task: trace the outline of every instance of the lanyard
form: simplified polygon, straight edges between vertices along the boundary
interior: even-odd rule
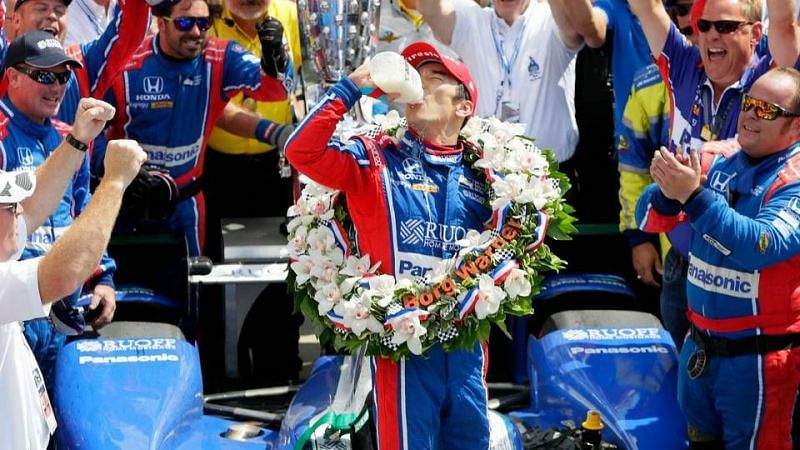
[[[104,27],[97,19],[94,13],[89,6],[85,4],[83,0],[78,0],[78,5],[86,17],[94,26],[97,36],[101,35],[104,31]]]
[[[727,99],[724,105],[720,105],[721,107],[716,115],[713,114],[713,88],[703,89],[707,86],[703,83],[699,83],[695,98],[695,106],[692,110],[692,126],[698,122],[699,116],[699,110],[702,109],[703,121],[701,128],[701,139],[705,141],[716,140],[720,138],[720,134],[728,116],[732,109],[738,97],[734,95],[725,96],[725,92],[723,92],[721,102]],[[726,136],[722,139],[730,137]]]
[[[505,55],[504,40],[500,38],[498,31],[497,32],[496,18],[493,18],[490,22],[492,35],[496,51],[504,73],[497,94],[497,100],[495,114],[497,114],[504,92],[504,87],[507,86],[510,94],[512,85],[511,78],[511,71],[519,55],[522,39],[525,33],[525,29],[527,24],[527,17],[522,17],[523,22],[515,40],[510,61]]]

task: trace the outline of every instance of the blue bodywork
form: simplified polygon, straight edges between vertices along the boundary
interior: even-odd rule
[[[530,335],[527,340],[527,365],[531,389],[531,404],[529,408],[511,413],[530,426],[545,428],[562,428],[564,420],[570,420],[578,426],[585,419],[587,410],[599,410],[605,426],[602,434],[604,440],[626,449],[678,449],[686,447],[686,426],[677,402],[677,355],[674,344],[668,332],[651,324],[640,326],[634,324],[622,326],[571,327],[553,330],[539,338]],[[555,277],[549,280],[539,299],[582,291],[611,293],[626,296],[632,295],[619,277],[598,275]]]
[[[239,422],[204,415],[201,372],[197,349],[185,340],[176,338],[148,338],[104,339],[80,339],[67,345],[59,354],[55,395],[59,449],[287,449],[293,449],[301,436],[330,406],[340,378],[342,357],[323,357],[316,362],[310,377],[294,397],[278,432],[262,428],[259,436],[243,442],[221,437],[228,427]],[[562,429],[566,420],[578,426],[591,408],[600,411],[604,426],[603,439],[626,449],[686,448],[685,424],[677,403],[676,381],[678,368],[674,344],[666,331],[652,323],[641,325],[605,326],[601,315],[592,326],[555,326],[540,337],[529,336],[523,320],[511,325],[517,352],[517,377],[530,379],[530,406],[509,414],[530,427]],[[635,298],[621,278],[603,275],[569,275],[549,278],[535,302],[550,301],[563,303],[569,311],[569,294],[586,294],[600,303],[614,297],[630,300]],[[505,441],[493,448],[522,448],[520,437],[509,417],[491,412],[492,442]]]
[[[261,436],[245,441],[234,441],[220,436],[235,422],[203,415],[203,401],[200,363],[196,347],[181,339],[169,338],[127,338],[123,339],[84,339],[70,343],[60,352],[57,364],[57,376],[54,402],[59,426],[57,434],[59,449],[85,449],[89,450],[126,449],[158,450],[185,449],[263,449],[276,437],[277,432],[263,429]]]

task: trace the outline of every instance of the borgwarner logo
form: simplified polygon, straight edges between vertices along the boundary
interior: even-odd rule
[[[562,332],[562,337],[566,340],[570,341],[587,340],[652,340],[660,338],[659,329],[651,327],[652,328],[610,328],[567,330]]]

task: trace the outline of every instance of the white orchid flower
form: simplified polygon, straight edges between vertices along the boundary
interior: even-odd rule
[[[290,234],[294,233],[297,228],[301,226],[307,226],[313,221],[313,217],[307,216],[298,216],[291,219],[287,225],[287,230]]]
[[[338,304],[342,301],[342,294],[337,284],[335,283],[329,283],[318,288],[314,296],[315,301],[317,301],[318,313],[320,316],[324,316]]]
[[[311,276],[311,272],[315,264],[313,258],[307,255],[301,255],[297,261],[291,263],[290,266],[292,270],[296,275],[296,281],[298,285],[302,285],[308,282]]]
[[[327,258],[321,257],[315,258],[311,257],[314,259],[314,265],[311,270],[312,277],[316,279],[316,286],[322,286],[333,283],[338,283],[339,269],[339,265]]]
[[[307,237],[308,253],[312,256],[328,256],[334,248],[337,248],[335,238],[332,231],[326,227],[321,226],[310,230]]]
[[[413,354],[418,355],[422,354],[422,346],[420,338],[426,334],[427,330],[420,322],[420,315],[426,313],[422,310],[411,313],[392,319],[388,322],[394,333],[391,342],[396,345],[406,343],[409,349]]]
[[[498,179],[493,182],[492,185],[496,198],[491,201],[492,209],[499,209],[512,201],[516,201],[526,188],[527,182],[527,175],[516,173],[508,174],[504,179]]]
[[[301,225],[295,229],[294,233],[289,234],[291,237],[287,246],[290,256],[297,257],[300,255],[305,254],[308,246],[307,240],[308,234],[307,226]]]
[[[478,232],[477,230],[468,230],[467,234],[463,239],[456,241],[456,244],[464,248],[469,249],[480,246],[492,240],[493,236],[490,230],[486,230],[482,232]]]
[[[318,183],[312,180],[304,175],[300,175],[299,180],[304,186],[303,189],[302,194],[309,197],[330,196],[336,193],[337,191],[326,186]]]
[[[538,148],[534,145],[526,142],[522,151],[515,152],[514,156],[520,169],[529,172],[535,177],[542,177],[546,175],[549,164]]]
[[[332,218],[334,213],[332,206],[332,196],[324,195],[326,196],[316,196],[309,199],[307,205],[308,213],[323,220],[328,220]]]
[[[506,297],[506,293],[500,288],[496,286],[494,281],[488,274],[484,274],[479,277],[478,298],[475,307],[475,311],[476,315],[479,319],[483,319],[490,315],[497,313],[501,303]]]
[[[307,200],[305,195],[301,195],[297,200],[294,205],[290,206],[287,211],[287,216],[290,217],[303,216],[308,214],[307,205]]]
[[[474,116],[469,119],[463,128],[462,127],[461,133],[465,138],[471,141],[473,137],[483,132],[484,128],[484,123],[482,119]]]
[[[410,280],[401,280],[400,282],[396,282],[395,278],[390,275],[378,275],[367,279],[368,287],[366,291],[371,298],[377,298],[378,304],[382,307],[387,307],[394,300],[394,293],[396,289],[407,288],[411,286]]]
[[[382,333],[384,328],[382,324],[373,316],[370,314],[371,298],[363,293],[360,296],[340,303],[334,307],[334,312],[342,317],[344,325],[352,331],[356,336],[360,337],[365,330],[369,330],[374,333]]]
[[[508,163],[508,153],[503,146],[497,145],[484,146],[482,158],[476,161],[474,165],[479,168],[488,168],[500,172],[504,170]]]
[[[531,285],[529,280],[528,280],[526,272],[520,269],[514,268],[510,273],[505,280],[503,286],[505,291],[512,300],[518,297],[526,297],[530,295],[531,291]]]
[[[385,131],[398,127],[401,123],[401,117],[398,111],[394,110],[390,110],[386,115],[377,115],[373,118],[376,124],[380,125],[381,129]]]
[[[369,254],[360,258],[352,255],[347,257],[344,268],[340,272],[341,274],[354,277],[362,277],[371,270]]]

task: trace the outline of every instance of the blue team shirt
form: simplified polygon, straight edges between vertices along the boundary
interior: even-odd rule
[[[612,43],[611,62],[612,84],[615,99],[614,104],[615,136],[618,136],[622,127],[622,117],[633,81],[634,75],[638,70],[652,63],[649,47],[640,23],[631,11],[626,0],[597,0],[593,5],[604,11],[607,17],[607,29],[611,36]]]

